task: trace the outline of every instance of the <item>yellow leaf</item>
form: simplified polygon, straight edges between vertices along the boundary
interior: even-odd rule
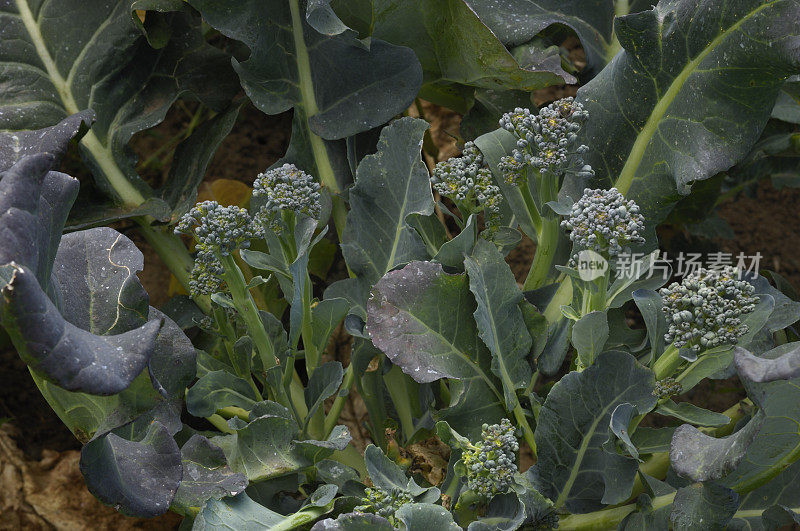
[[[229,179],[217,179],[210,182],[203,182],[198,190],[198,202],[209,200],[213,200],[224,206],[236,205],[244,207],[249,203],[251,192],[250,187],[240,181]]]

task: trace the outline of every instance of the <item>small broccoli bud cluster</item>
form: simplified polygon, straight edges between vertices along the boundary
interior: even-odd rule
[[[747,332],[749,327],[741,322],[741,316],[753,312],[759,299],[754,295],[755,289],[751,284],[739,278],[738,272],[734,267],[726,266],[720,271],[701,269],[685,277],[681,283],[674,283],[660,290],[664,312],[669,329],[665,336],[666,343],[673,343],[677,347],[686,347],[698,352],[724,344],[735,344],[738,338]]]
[[[516,453],[519,449],[519,444],[515,435],[515,429],[508,419],[503,419],[500,424],[482,426],[482,440],[476,443],[474,447],[465,450],[462,459],[467,471],[467,483],[469,488],[478,495],[490,499],[497,494],[506,492],[513,483],[513,478],[517,471],[516,458]]]
[[[196,205],[180,219],[175,229],[175,233],[193,235],[196,241],[196,258],[190,281],[190,289],[193,294],[210,294],[219,290],[223,284],[221,278],[224,272],[219,256],[227,256],[237,248],[249,248],[251,238],[258,237],[258,233],[254,228],[250,217],[246,209],[236,206],[222,206],[215,201],[205,201]]]
[[[412,501],[411,495],[397,487],[393,487],[390,492],[378,487],[366,487],[366,492],[365,505],[359,507],[359,509],[376,514],[385,518],[394,524],[396,524],[394,517],[395,512],[404,505]]]
[[[292,211],[296,214],[304,214],[317,220],[321,214],[320,185],[312,177],[292,164],[286,164],[258,175],[253,185],[253,197],[265,196],[266,202],[257,213],[256,220],[261,224],[279,233],[281,226],[280,215],[283,210]]]
[[[512,184],[519,184],[524,178],[524,168],[529,166],[541,172],[550,171],[560,176],[575,168],[580,168],[576,173],[580,176],[591,177],[594,173],[589,165],[584,165],[582,155],[588,151],[588,147],[578,143],[577,133],[588,118],[588,112],[572,98],[564,98],[540,109],[536,116],[529,109],[517,108],[512,112],[504,114],[499,123],[500,127],[514,134],[517,138],[517,146],[511,154],[502,158],[498,166],[504,174],[506,181]]]
[[[559,528],[559,517],[557,511],[552,511],[548,513],[548,514],[531,525],[530,529],[533,531],[547,531]]]
[[[471,211],[462,214],[474,213],[480,209],[485,209],[487,225],[499,214],[501,199],[501,193],[498,187],[493,183],[491,171],[484,166],[483,155],[473,142],[467,142],[464,146],[462,157],[455,157],[437,164],[433,171],[431,182],[435,190],[441,195],[466,205]]]
[[[652,394],[660,399],[665,399],[671,396],[680,394],[683,390],[681,383],[672,377],[669,377],[658,381],[655,384],[654,390]]]
[[[627,200],[615,187],[608,190],[598,189],[594,190],[586,188],[580,200],[573,204],[569,218],[562,221],[562,227],[569,231],[570,239],[581,247],[605,254],[611,257],[618,255],[626,245],[633,243],[643,243],[644,217],[640,214],[638,205],[633,200]]]

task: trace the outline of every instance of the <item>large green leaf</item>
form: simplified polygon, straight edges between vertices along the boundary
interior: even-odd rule
[[[444,273],[441,265],[433,262],[413,262],[399,270],[389,272],[377,282],[367,303],[367,317],[366,330],[375,345],[385,353],[393,363],[418,382],[424,383],[450,377],[451,405],[439,413],[457,430],[470,436],[478,435],[482,423],[495,423],[504,415],[503,397],[497,381],[490,371],[491,356],[479,337],[473,314],[477,307],[465,275],[452,275]]]
[[[790,520],[777,523],[771,519],[771,514],[778,509],[791,511],[797,515],[800,511],[800,490],[796,489],[800,481],[800,462],[796,462],[768,483],[740,497],[740,504],[738,509],[729,525],[730,529],[748,529],[758,531],[777,528],[781,525],[791,524]]]
[[[537,54],[516,56],[512,54],[465,0],[373,0],[368,25],[372,36],[396,44],[407,46],[415,51],[422,65],[424,84],[421,92],[426,99],[450,106],[462,112],[468,110],[465,101],[470,102],[472,88],[531,91],[553,84],[571,83],[576,80],[561,68],[561,60],[557,50],[537,51]]]
[[[529,383],[532,373],[529,357],[532,341],[519,306],[523,296],[509,267],[495,245],[483,239],[479,239],[471,255],[465,258],[464,265],[469,278],[470,288],[478,305],[474,312],[479,335],[492,354],[491,370],[503,383],[506,406],[509,411],[514,410],[518,404],[515,390],[526,387]]]
[[[487,24],[504,44],[512,46],[528,42],[544,29],[553,24],[563,24],[574,30],[580,39],[591,71],[597,72],[610,61],[619,50],[619,44],[614,40],[613,25],[615,14],[623,15],[651,6],[646,1],[636,0],[620,2],[600,0],[512,0],[497,4],[489,0],[466,0],[485,24]]]
[[[696,483],[679,489],[675,495],[670,518],[675,531],[689,531],[695,529],[702,523],[703,529],[716,530],[723,530],[735,513],[739,500],[736,492],[714,483]]]
[[[244,474],[250,481],[259,481],[296,472],[330,456],[333,451],[343,449],[350,440],[348,431],[342,426],[335,430],[327,441],[298,441],[298,426],[289,411],[274,402],[259,402],[249,412],[250,422],[246,423],[237,418],[230,419],[229,424],[235,433],[214,437],[210,442],[222,448],[232,471]]]
[[[84,109],[94,109],[97,121],[81,141],[81,149],[100,187],[128,210],[136,209],[155,194],[136,174],[134,153],[127,145],[133,135],[162,121],[169,107],[182,93],[191,92],[218,110],[234,95],[237,87],[225,54],[207,44],[200,33],[199,22],[186,11],[169,15],[172,37],[167,45],[158,50],[150,48],[130,17],[131,2],[123,0],[93,0],[75,5],[37,0],[14,0],[0,4],[0,17],[4,30],[0,51],[0,62],[6,66],[0,73],[0,80],[6,89],[0,96],[0,128],[15,131],[51,126]],[[168,204],[155,197],[147,204],[151,212],[162,217],[168,214]],[[94,216],[103,215],[95,208]]]
[[[623,50],[612,63],[578,92],[578,98],[590,113],[590,119],[581,133],[581,142],[592,147],[584,158],[596,171],[598,183],[615,187],[639,203],[651,224],[663,218],[680,195],[688,193],[691,182],[704,179],[730,167],[743,157],[758,138],[770,114],[783,81],[800,68],[800,59],[796,51],[798,36],[796,21],[800,15],[800,4],[795,0],[719,0],[701,3],[691,0],[664,0],[653,9],[616,19],[615,29]]]
[[[675,430],[670,447],[670,460],[672,467],[678,475],[696,481],[707,481],[721,479],[734,469],[744,457],[746,451],[758,434],[763,422],[762,414],[757,414],[741,429],[735,433],[726,437],[718,438],[710,437],[691,425],[685,424]]]
[[[402,118],[382,130],[376,154],[366,156],[358,166],[355,185],[349,192],[351,209],[348,215],[346,227],[342,237],[342,252],[349,267],[363,283],[373,286],[387,271],[413,260],[425,260],[428,256],[424,243],[414,229],[405,220],[411,214],[432,215],[434,206],[427,168],[422,160],[420,148],[423,135],[429,125],[421,119]]]
[[[113,505],[126,514],[144,517],[157,516],[167,511],[182,478],[182,467],[180,450],[166,427],[158,422],[153,422],[141,440],[127,440],[113,434],[91,441],[82,451],[80,465],[90,491],[105,503]]]
[[[767,482],[800,457],[800,390],[800,378],[791,380],[780,380],[768,383],[756,383],[744,381],[750,397],[761,409],[766,417],[759,433],[749,448],[738,468],[720,482],[739,492],[746,492],[758,487]],[[765,356],[780,355],[782,348],[763,355]]]
[[[538,447],[536,468],[543,487],[542,494],[555,501],[557,507],[565,506],[572,514],[600,509],[605,504],[622,502],[629,496],[638,467],[636,460],[608,452],[602,447],[607,438],[611,416],[618,404],[629,403],[640,412],[647,412],[655,405],[656,399],[653,394],[654,378],[652,372],[638,364],[630,354],[614,351],[600,354],[592,366],[581,372],[571,372],[556,383],[548,395],[540,412],[534,438]]]
[[[201,12],[206,21],[224,34],[246,44],[251,53],[245,62],[233,61],[233,65],[248,96],[259,109],[268,114],[275,114],[295,108],[292,146],[286,158],[319,177],[333,191],[338,190],[337,175],[343,173],[329,151],[337,149],[325,140],[341,139],[383,124],[406,108],[413,101],[422,80],[421,68],[412,50],[375,39],[366,44],[337,20],[329,19],[337,33],[318,32],[315,26],[330,32],[332,25],[322,25],[317,17],[321,12],[316,2],[307,14],[304,0],[249,0],[232,5],[225,0],[190,0],[190,4]],[[305,19],[310,16],[313,26]]]
[[[247,478],[241,474],[232,472],[228,466],[225,456],[221,449],[200,434],[195,434],[181,447],[181,455],[183,470],[183,476],[173,501],[173,506],[187,512],[199,509],[210,498],[219,498],[236,495],[243,491],[248,485]]]

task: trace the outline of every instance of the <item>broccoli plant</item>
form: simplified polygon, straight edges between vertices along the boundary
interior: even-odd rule
[[[659,226],[697,226],[682,214],[732,198],[758,175],[780,169],[776,182],[792,182],[789,166],[797,144],[798,0],[611,2],[598,5],[558,2],[280,0],[155,2],[91,1],[80,11],[60,0],[41,3],[17,0],[0,5],[0,18],[11,20],[0,39],[0,186],[0,320],[46,401],[82,444],[80,468],[90,492],[127,515],[181,514],[186,529],[438,530],[776,528],[800,519],[797,478],[800,473],[800,304],[785,281],[736,262],[675,269],[659,250]],[[198,186],[245,104],[266,115],[292,111],[291,141],[281,160],[241,176],[242,197],[199,201]],[[157,310],[137,276],[145,264],[127,231],[136,229],[169,269],[179,292]],[[450,131],[461,154],[439,161],[423,99],[462,114],[459,131]],[[175,102],[186,124],[139,163],[128,141],[161,122]],[[737,390],[736,403],[721,413],[690,392],[724,378]],[[577,93],[538,105],[541,87],[578,83]],[[588,60],[584,69],[562,46],[574,32]],[[58,171],[63,158],[77,171],[76,148],[88,167],[80,181]]]

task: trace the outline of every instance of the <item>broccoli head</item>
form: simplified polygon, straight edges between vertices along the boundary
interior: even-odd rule
[[[191,235],[196,239],[196,255],[190,281],[190,291],[194,294],[209,294],[219,291],[223,283],[222,278],[224,270],[219,257],[227,257],[236,249],[249,247],[251,239],[258,236],[258,232],[254,227],[252,220],[246,209],[236,206],[221,206],[217,201],[205,201],[196,205],[180,219],[175,229],[175,233]]]
[[[356,509],[366,512],[371,512],[385,518],[396,527],[400,524],[394,517],[395,512],[404,505],[412,501],[412,496],[402,489],[398,487],[394,487],[390,490],[386,490],[379,487],[369,487],[365,488],[366,496],[364,499],[365,503]]]
[[[615,187],[608,190],[586,188],[580,200],[573,204],[569,217],[562,222],[562,226],[570,232],[569,238],[580,246],[611,257],[618,255],[626,245],[633,243],[643,243],[644,217],[640,214],[638,205],[633,200],[627,200]]]
[[[655,384],[654,390],[652,394],[660,399],[665,399],[671,397],[669,396],[680,394],[683,390],[681,383],[671,376],[662,380],[658,380]]]
[[[468,487],[479,496],[489,499],[498,494],[506,492],[512,486],[514,476],[517,472],[516,453],[519,449],[519,444],[515,435],[515,429],[508,419],[503,419],[500,424],[482,426],[482,439],[471,447],[464,450],[462,460],[466,468]]]
[[[735,344],[739,338],[748,331],[748,327],[742,322],[741,317],[753,311],[759,299],[754,295],[755,287],[740,278],[737,269],[727,265],[721,271],[700,269],[684,278],[681,283],[674,283],[660,290],[664,313],[669,327],[664,339],[678,347],[685,347],[697,352],[725,344]]]
[[[550,171],[560,176],[572,171],[580,176],[592,176],[594,172],[589,165],[584,165],[582,155],[588,151],[588,147],[578,142],[577,134],[583,122],[588,119],[588,112],[572,98],[564,98],[544,107],[535,116],[529,109],[517,108],[512,112],[504,114],[499,123],[500,127],[514,134],[517,139],[516,147],[511,154],[502,158],[498,166],[509,184],[518,184],[525,179],[525,168],[529,166],[541,172]]]
[[[256,216],[257,221],[264,226],[279,232],[281,227],[281,212],[288,211],[318,219],[321,213],[321,206],[320,185],[314,178],[292,164],[285,164],[280,167],[268,171],[258,175],[254,183],[253,192],[254,197],[264,197],[267,201],[259,210]]]
[[[452,199],[459,207],[468,210],[461,214],[468,215],[485,209],[487,225],[491,225],[499,213],[502,196],[499,189],[493,182],[491,171],[484,166],[483,156],[473,142],[467,142],[464,146],[462,157],[455,157],[439,163],[435,166],[431,180],[433,187],[440,195]]]

